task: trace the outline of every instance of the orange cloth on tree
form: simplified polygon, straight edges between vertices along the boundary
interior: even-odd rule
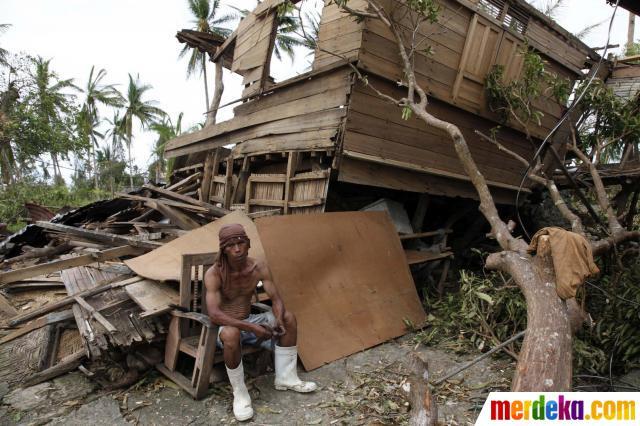
[[[588,277],[596,274],[600,272],[593,260],[593,255],[591,247],[588,241],[582,236],[576,233],[555,227],[547,227],[539,230],[533,237],[529,247],[529,251],[533,252],[537,250],[539,236],[548,235],[551,249],[551,253],[556,279],[556,290],[559,297],[563,299],[567,299],[575,297],[577,289],[584,281]]]

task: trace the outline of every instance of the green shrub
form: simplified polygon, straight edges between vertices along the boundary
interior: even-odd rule
[[[46,207],[54,211],[66,206],[73,207],[78,207],[95,201],[99,199],[105,198],[109,195],[104,191],[98,191],[88,188],[81,188],[70,190],[66,185],[54,185],[38,182],[22,182],[8,186],[0,191],[0,221],[7,223],[8,227],[10,231],[16,231],[24,226],[27,213],[24,207],[25,202],[35,203]]]

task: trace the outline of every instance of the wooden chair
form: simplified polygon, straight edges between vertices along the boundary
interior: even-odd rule
[[[216,253],[203,253],[201,254],[183,254],[182,259],[182,267],[180,289],[179,309],[171,310],[171,321],[166,341],[164,362],[156,365],[158,370],[185,390],[195,399],[200,399],[207,395],[213,365],[223,360],[222,351],[216,351],[216,342],[219,327],[212,323],[208,315],[205,301],[206,291],[204,284],[204,275],[206,271],[214,262]],[[177,370],[178,358],[181,353],[195,359],[195,363],[190,378]],[[254,352],[261,348],[248,347],[243,349],[243,354]],[[271,309],[267,305],[257,304],[259,310]]]

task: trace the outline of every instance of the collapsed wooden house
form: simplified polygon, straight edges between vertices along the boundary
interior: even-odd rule
[[[403,121],[400,109],[380,98],[355,77],[354,66],[367,76],[368,82],[383,92],[402,97],[402,69],[398,50],[390,31],[380,22],[369,18],[359,21],[345,13],[333,2],[326,2],[319,29],[319,39],[311,71],[275,84],[269,76],[269,64],[277,27],[277,7],[283,0],[262,1],[254,12],[242,20],[236,31],[224,41],[181,31],[177,39],[210,54],[212,60],[243,76],[244,90],[231,119],[176,138],[167,144],[166,157],[176,158],[176,172],[202,170],[200,199],[220,204],[228,209],[243,208],[248,212],[276,209],[285,214],[324,210],[329,191],[339,193],[345,183],[419,193],[476,198],[448,137],[415,118]],[[522,0],[440,0],[439,22],[418,29],[433,53],[417,52],[415,59],[416,76],[431,96],[430,109],[435,116],[458,124],[467,139],[473,155],[499,202],[512,203],[524,171],[521,164],[474,134],[475,129],[488,134],[501,120],[488,106],[484,83],[494,64],[504,65],[506,80],[518,79],[523,63],[522,47],[527,44],[541,55],[551,72],[574,81],[584,76],[582,71],[599,57],[582,42]],[[501,129],[500,138],[510,149],[530,159],[541,140],[551,131],[564,111],[564,106],[545,96],[534,105],[544,114],[540,125],[531,130],[535,143],[527,141],[521,127],[511,121]],[[385,0],[384,7],[404,8],[402,2]],[[364,7],[366,1],[350,1],[351,8]],[[234,145],[230,151],[221,148]]]

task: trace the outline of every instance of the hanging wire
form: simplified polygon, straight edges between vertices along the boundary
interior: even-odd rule
[[[595,69],[586,85],[578,97],[576,97],[565,113],[547,135],[536,152],[533,158],[524,172],[516,194],[516,198],[515,203],[517,219],[520,225],[528,239],[532,239],[523,223],[520,213],[519,206],[520,192],[521,194],[525,182],[534,162],[539,156],[551,137],[559,128],[568,117],[572,111],[582,99],[598,73],[599,70],[610,46],[609,45],[612,30],[612,26],[614,21],[620,0],[617,0],[609,23],[607,37],[604,50],[597,64]]]

